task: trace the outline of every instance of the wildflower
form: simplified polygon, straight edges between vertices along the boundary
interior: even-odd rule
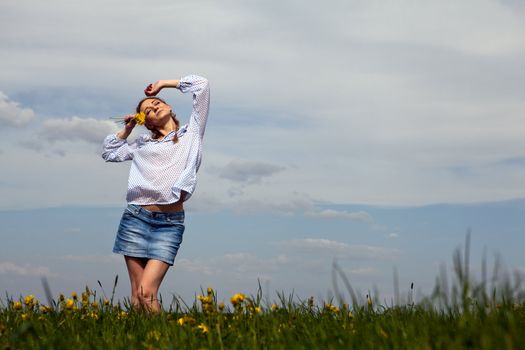
[[[210,296],[214,295],[214,293],[213,288],[209,287],[208,286],[207,291],[208,296]]]
[[[76,292],[74,290],[71,294],[71,296],[73,300],[77,300],[78,297]]]
[[[339,311],[339,308],[334,305],[330,303],[328,303],[324,305],[324,310],[330,312],[334,312],[334,313]]]
[[[239,306],[243,303],[246,298],[246,296],[245,295],[241,293],[236,293],[238,294],[233,295],[230,300],[233,305],[236,306],[240,305]]]
[[[110,302],[108,299],[104,299],[104,305],[107,306],[111,303]]]
[[[83,305],[84,304],[89,304],[89,293],[85,292],[83,293],[82,293],[81,297]]]
[[[222,303],[221,301],[218,305],[218,308],[221,313],[224,309],[225,305],[223,302]]]
[[[373,303],[371,298],[368,294],[367,296],[367,303],[369,308],[371,308],[373,305]]]
[[[145,121],[145,114],[142,112],[135,114],[134,120],[140,125],[144,125]]]
[[[65,298],[63,294],[61,292],[59,296],[59,301],[62,302],[64,302]]]
[[[99,308],[99,304],[95,301],[91,304],[92,308],[97,309]]]
[[[201,301],[202,304],[211,304],[213,301],[212,295],[211,297],[210,295],[206,297],[201,295],[200,295],[196,298]]]
[[[272,304],[271,306],[271,310],[274,311],[278,310],[279,308],[279,306],[275,304]]]
[[[34,301],[35,299],[33,295],[28,295],[24,298],[24,302],[26,306],[29,306],[34,304]]]
[[[125,311],[121,311],[121,312],[117,314],[117,319],[119,320],[123,319],[127,317],[127,313]]]
[[[161,333],[159,331],[155,330],[154,330],[147,333],[146,338],[148,340],[152,340],[159,341],[161,337]]]
[[[201,301],[202,305],[202,309],[204,313],[212,313],[214,310],[214,301],[212,293],[207,296],[200,295],[196,298]]]
[[[28,320],[30,318],[29,314],[25,313],[21,314],[21,319],[24,321]]]
[[[21,310],[22,308],[22,303],[19,301],[15,301],[17,302],[14,302],[13,306],[15,310]]]
[[[133,118],[133,120],[139,125],[144,125],[145,123],[145,114],[142,112],[138,113],[137,112]],[[109,118],[115,120],[116,124],[117,123],[125,124],[125,118],[119,117],[115,117],[113,118]]]
[[[50,312],[51,310],[52,309],[48,306],[44,306],[46,305],[42,306],[41,306],[40,310],[42,314],[46,314]]]
[[[196,327],[199,329],[200,329],[203,334],[205,334],[209,332],[209,330],[208,326],[202,323]]]
[[[65,308],[69,310],[73,309],[75,305],[75,304],[74,300],[68,298],[65,302]]]
[[[186,315],[177,320],[177,324],[181,326],[182,326],[186,324],[193,324],[195,323],[195,319],[190,316]]]

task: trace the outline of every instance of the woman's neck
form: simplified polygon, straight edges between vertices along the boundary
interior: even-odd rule
[[[176,131],[177,130],[177,126],[176,124],[172,118],[170,118],[170,119],[167,123],[162,126],[155,129],[154,132],[154,138],[158,139],[163,138],[171,132],[175,130]]]

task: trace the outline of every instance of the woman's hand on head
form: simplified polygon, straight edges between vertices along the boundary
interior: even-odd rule
[[[144,92],[146,96],[156,96],[164,86],[163,87],[162,81],[157,81],[154,83],[150,84],[145,88]]]

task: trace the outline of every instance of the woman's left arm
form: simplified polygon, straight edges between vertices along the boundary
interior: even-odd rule
[[[196,75],[189,75],[177,80],[160,80],[152,84],[148,85],[144,91],[147,96],[154,96],[158,94],[158,92],[164,88],[178,88],[182,93],[193,92],[193,108],[188,127],[188,132],[194,132],[199,134],[201,138],[203,137],[207,121],[209,109],[209,84],[206,78]]]
[[[193,92],[193,107],[188,126],[188,132],[194,132],[199,134],[201,138],[203,137],[208,117],[209,110],[210,94],[209,84],[206,78],[196,75],[189,75],[180,79],[178,88],[184,93],[189,92]]]

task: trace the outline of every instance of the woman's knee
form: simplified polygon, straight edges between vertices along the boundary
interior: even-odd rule
[[[149,287],[151,286],[140,285],[136,291],[136,296],[143,302],[150,302],[157,299],[157,290],[154,288]]]

